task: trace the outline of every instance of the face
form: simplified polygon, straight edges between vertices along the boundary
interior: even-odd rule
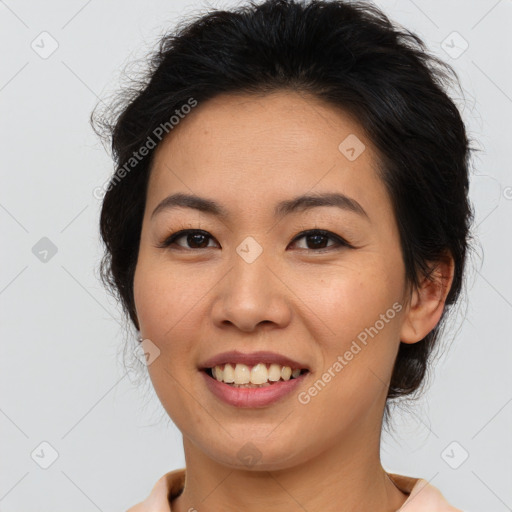
[[[344,113],[311,97],[285,91],[266,95],[223,95],[197,106],[163,141],[156,152],[150,177],[133,290],[141,334],[160,352],[148,368],[154,388],[166,411],[184,435],[184,439],[209,458],[232,468],[247,465],[246,451],[260,459],[258,468],[277,469],[300,464],[347,440],[363,445],[365,433],[379,429],[387,388],[399,344],[404,308],[405,273],[397,228],[388,194],[377,174],[378,156],[357,122]],[[216,376],[225,380],[261,379],[265,384],[247,388],[216,380],[207,369],[217,364]],[[194,195],[210,202],[197,204],[163,200],[174,194]],[[285,381],[288,370],[282,366],[289,366],[297,377]],[[294,202],[295,198],[307,195],[316,198]],[[330,203],[318,199],[331,193]]]

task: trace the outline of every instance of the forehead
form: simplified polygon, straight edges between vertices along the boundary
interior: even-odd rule
[[[354,197],[358,202],[389,208],[386,191],[376,172],[378,161],[375,151],[359,123],[345,112],[314,97],[299,93],[282,91],[265,95],[239,94],[221,95],[196,106],[170,133],[157,148],[153,162],[148,191],[148,202],[154,203],[174,191],[215,197],[218,201],[243,209],[260,208],[263,202],[276,202],[284,198],[315,192],[338,191]]]

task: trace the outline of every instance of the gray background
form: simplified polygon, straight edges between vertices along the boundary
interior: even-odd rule
[[[73,510],[78,512],[123,510],[144,498],[161,475],[184,464],[180,434],[167,418],[152,389],[123,366],[122,346],[133,334],[125,330],[118,306],[102,287],[96,269],[102,252],[97,228],[100,203],[92,194],[112,172],[111,160],[89,126],[87,117],[100,98],[105,99],[118,88],[121,69],[133,59],[144,57],[162,33],[184,14],[207,9],[208,3],[195,1],[58,0],[39,2],[0,1],[0,126],[2,186],[0,190],[1,257],[0,276],[1,353],[0,358],[0,511],[9,512]],[[512,396],[510,320],[512,311],[511,239],[512,179],[509,154],[512,131],[509,122],[512,111],[511,34],[512,4],[511,0],[445,1],[379,0],[378,4],[391,18],[423,37],[431,51],[453,64],[465,91],[463,114],[471,136],[483,150],[473,160],[471,195],[477,209],[476,232],[481,248],[472,256],[464,298],[446,333],[444,347],[427,394],[405,414],[395,410],[396,433],[383,436],[382,457],[387,470],[431,480],[453,504],[470,511],[512,511]],[[215,7],[231,6],[234,2],[210,2]],[[460,56],[464,39],[469,46]],[[53,44],[59,47],[48,56]]]

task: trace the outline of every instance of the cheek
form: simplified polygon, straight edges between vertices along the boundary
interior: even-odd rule
[[[176,332],[186,327],[190,317],[189,313],[196,307],[199,298],[204,294],[205,282],[199,290],[199,284],[161,262],[152,259],[141,257],[137,265],[134,278],[134,297],[136,309],[143,335],[161,344],[165,345],[166,340],[176,338]]]
[[[311,315],[318,320],[324,326],[327,340],[337,341],[337,349],[342,349],[342,344],[354,338],[360,333],[374,325],[377,320],[389,310],[400,297],[401,282],[399,271],[391,270],[382,262],[370,255],[358,259],[357,263],[350,263],[334,266],[327,272],[323,269],[315,274],[311,272],[299,279],[295,279],[294,290],[299,298],[307,305]],[[387,316],[393,318],[397,315],[393,309]],[[383,330],[389,331],[390,321]]]
[[[133,285],[134,291],[134,302],[142,336],[152,339],[152,334],[156,320],[161,314],[162,305],[168,302],[161,297],[162,290],[161,290],[155,273],[144,257],[144,251],[141,249],[134,275],[134,281]]]
[[[330,399],[343,403],[352,403],[353,398],[368,405],[375,397],[380,397],[385,382],[389,379],[399,343],[400,317],[401,305],[399,301],[402,282],[399,275],[400,269],[396,264],[394,270],[381,259],[371,257],[358,259],[358,265],[347,265],[336,267],[329,277],[325,276],[307,280],[307,285],[299,293],[307,297],[306,303],[316,319],[317,332],[315,338],[321,345],[323,359],[321,381],[317,387],[321,390],[324,382],[329,391],[322,393],[326,408]],[[336,410],[331,413],[337,415]]]
[[[369,414],[376,414],[375,422],[381,412],[399,343],[399,315],[400,303],[394,300],[399,296],[394,288],[390,287],[385,279],[373,272],[363,275],[330,281],[329,286],[324,287],[316,303],[322,306],[314,311],[322,320],[321,325],[327,325],[329,330],[322,329],[327,335],[319,335],[315,338],[321,345],[323,364],[311,382],[311,386],[301,398],[302,402],[310,400],[306,408],[312,416],[323,416],[326,424],[333,426],[328,429],[333,436],[341,430],[348,431]],[[313,302],[314,292],[310,297]]]
[[[163,402],[169,399],[179,400],[183,391],[179,384],[186,381],[191,372],[197,371],[197,365],[199,345],[195,341],[202,337],[202,326],[207,314],[205,310],[208,289],[214,285],[215,279],[208,286],[208,278],[204,275],[199,279],[192,274],[183,271],[156,257],[147,257],[141,253],[134,277],[134,298],[142,336],[152,341],[160,350],[158,359],[148,367],[150,375],[157,393]],[[161,396],[160,390],[165,390],[165,396]],[[173,377],[179,381],[174,381]]]
[[[191,370],[195,371],[190,350],[190,336],[197,328],[197,324],[193,325],[190,313],[198,298],[204,294],[190,287],[194,284],[183,278],[177,278],[175,273],[167,272],[163,266],[140,257],[134,277],[134,298],[142,335],[153,342],[159,349],[159,355],[148,368],[148,373],[155,391],[164,408],[179,428],[186,430],[190,429],[190,422],[200,423],[205,419],[201,417],[200,411],[190,403],[190,391],[186,391]]]

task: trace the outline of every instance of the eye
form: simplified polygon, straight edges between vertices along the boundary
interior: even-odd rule
[[[316,252],[322,252],[325,250],[329,250],[343,246],[352,247],[350,244],[340,237],[329,231],[318,229],[311,229],[313,230],[308,230],[301,233],[291,242],[294,243],[301,239],[306,239],[306,249],[314,250]],[[327,246],[324,244],[330,240],[334,241],[334,244]],[[313,247],[308,247],[309,244]]]
[[[316,229],[304,231],[297,235],[291,243],[293,244],[302,239],[306,240],[306,246],[302,249],[311,250],[315,252],[322,252],[335,248],[344,247],[353,247],[347,241],[335,234],[326,230]],[[199,249],[205,249],[213,247],[208,242],[214,239],[208,232],[201,230],[184,229],[170,235],[162,242],[157,246],[160,248],[167,248],[173,245],[181,248],[194,250]],[[186,246],[176,242],[182,239],[186,240],[185,241]],[[335,243],[326,246],[329,240]]]
[[[205,231],[185,229],[172,234],[163,241],[159,246],[161,248],[169,247],[174,244],[185,249],[203,249],[208,248],[208,239],[212,238],[210,234]],[[181,239],[185,239],[186,243],[189,244],[188,247],[175,243]]]

